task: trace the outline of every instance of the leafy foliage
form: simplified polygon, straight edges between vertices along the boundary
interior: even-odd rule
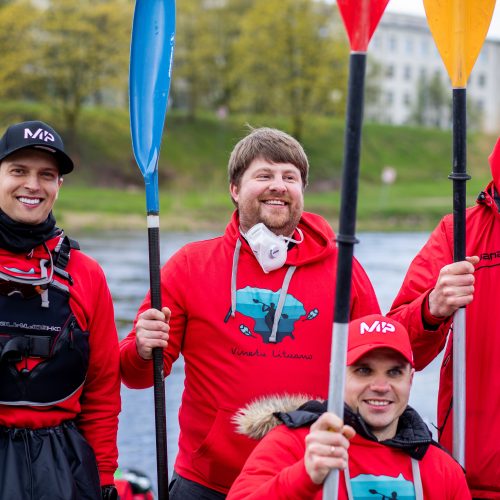
[[[292,133],[299,138],[303,135],[305,113],[340,115],[345,107],[345,92],[347,75],[348,47],[343,34],[336,26],[336,8],[329,3],[309,0],[256,0],[251,8],[241,21],[241,35],[235,42],[232,75],[236,90],[231,105],[234,110],[259,113],[284,114],[292,118]]]
[[[128,53],[131,19],[131,4],[126,0],[51,0],[43,3],[44,7],[37,7],[38,3],[25,0],[13,1],[0,9],[0,21],[5,28],[0,36],[0,51],[3,55],[3,67],[0,77],[0,97],[22,97],[51,103],[55,113],[62,116],[66,130],[73,136],[76,132],[79,117],[83,106],[92,101],[102,101],[102,96],[106,91],[111,96],[121,89],[120,94],[125,95],[127,81]]]

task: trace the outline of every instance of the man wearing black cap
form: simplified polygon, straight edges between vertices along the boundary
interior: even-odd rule
[[[28,499],[87,499],[91,500],[116,498],[112,477],[117,466],[116,438],[120,400],[118,343],[111,298],[103,272],[97,263],[79,251],[78,244],[66,236],[56,225],[52,210],[65,174],[73,171],[73,162],[66,153],[60,136],[47,124],[36,120],[10,126],[0,140],[0,495],[1,500]]]

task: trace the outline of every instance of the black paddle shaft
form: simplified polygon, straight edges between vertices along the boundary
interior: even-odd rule
[[[163,348],[153,348],[154,389],[155,415],[156,443],[156,452],[158,487],[158,499],[164,500],[169,498],[168,487],[167,435],[166,428],[166,415],[165,392],[163,365]],[[148,227],[148,234],[149,261],[150,281],[150,286],[151,306],[156,309],[161,310],[161,284],[160,261],[159,227]]]
[[[339,229],[336,240],[338,245],[338,259],[334,318],[336,323],[349,323],[352,269],[352,261],[354,250],[354,244],[358,242],[355,236],[356,217],[362,124],[363,118],[364,96],[364,87],[366,67],[366,53],[351,53],[350,60],[349,81],[344,150],[343,176],[342,185]]]
[[[466,88],[453,88],[453,170],[449,177],[453,182],[453,215],[454,237],[454,262],[465,260],[466,254],[466,229],[465,225],[466,215],[466,183],[470,178],[466,171],[466,135],[467,131],[466,116]]]

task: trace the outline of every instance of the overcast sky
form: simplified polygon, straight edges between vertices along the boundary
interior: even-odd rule
[[[390,0],[387,9],[388,11],[401,12],[425,16],[425,13],[423,5],[423,0]],[[500,39],[500,6],[497,4],[494,12],[492,21],[488,35],[497,39]],[[479,2],[482,0],[476,0]]]

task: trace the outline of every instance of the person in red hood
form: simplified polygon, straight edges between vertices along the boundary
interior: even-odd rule
[[[223,236],[189,244],[176,253],[163,268],[161,274],[163,312],[151,309],[149,294],[140,308],[132,332],[120,343],[122,380],[130,388],[144,388],[153,384],[151,352],[154,347],[164,347],[164,369],[167,375],[181,352],[185,363],[185,384],[179,416],[180,432],[179,449],[169,493],[173,499],[223,499],[255,444],[250,438],[236,434],[231,417],[236,410],[257,396],[290,391],[326,396],[328,388],[328,368],[330,360],[337,254],[333,231],[322,217],[303,211],[303,194],[306,186],[309,167],[305,151],[295,139],[281,131],[267,128],[253,130],[236,145],[229,160],[230,195],[236,208]],[[371,283],[359,263],[354,261],[351,318],[380,311]]]
[[[496,424],[500,408],[500,381],[494,369],[500,358],[500,331],[496,300],[500,279],[500,138],[489,158],[493,180],[478,197],[475,205],[466,211],[466,261],[453,263],[453,215],[445,216],[412,262],[399,292],[388,315],[404,324],[409,330],[415,357],[416,369],[423,369],[446,347],[442,364],[438,401],[438,425],[440,442],[449,450],[452,446],[452,425],[453,364],[452,353],[453,331],[453,313],[460,307],[467,306],[466,319],[466,437],[465,467],[468,482],[474,498],[500,499],[500,425]]]
[[[80,251],[77,243],[69,238],[57,227],[52,211],[65,175],[73,171],[73,162],[65,152],[62,140],[54,129],[41,121],[27,121],[10,126],[0,140],[0,496],[1,500],[38,499],[92,500],[117,498],[112,478],[118,462],[116,440],[120,402],[119,349],[112,302],[103,272],[99,265]]]
[[[433,441],[431,433],[418,414],[408,403],[414,373],[412,352],[407,330],[400,324],[377,313],[350,322],[346,363],[345,406],[343,420],[328,411],[326,401],[309,400],[305,396],[277,395],[270,398],[259,398],[238,411],[233,418],[239,432],[261,440],[248,459],[228,495],[228,500],[319,500],[326,497],[322,486],[328,474],[334,469],[339,469],[338,500],[374,498],[384,499],[401,498],[409,499],[470,500],[471,496],[461,466]]]

